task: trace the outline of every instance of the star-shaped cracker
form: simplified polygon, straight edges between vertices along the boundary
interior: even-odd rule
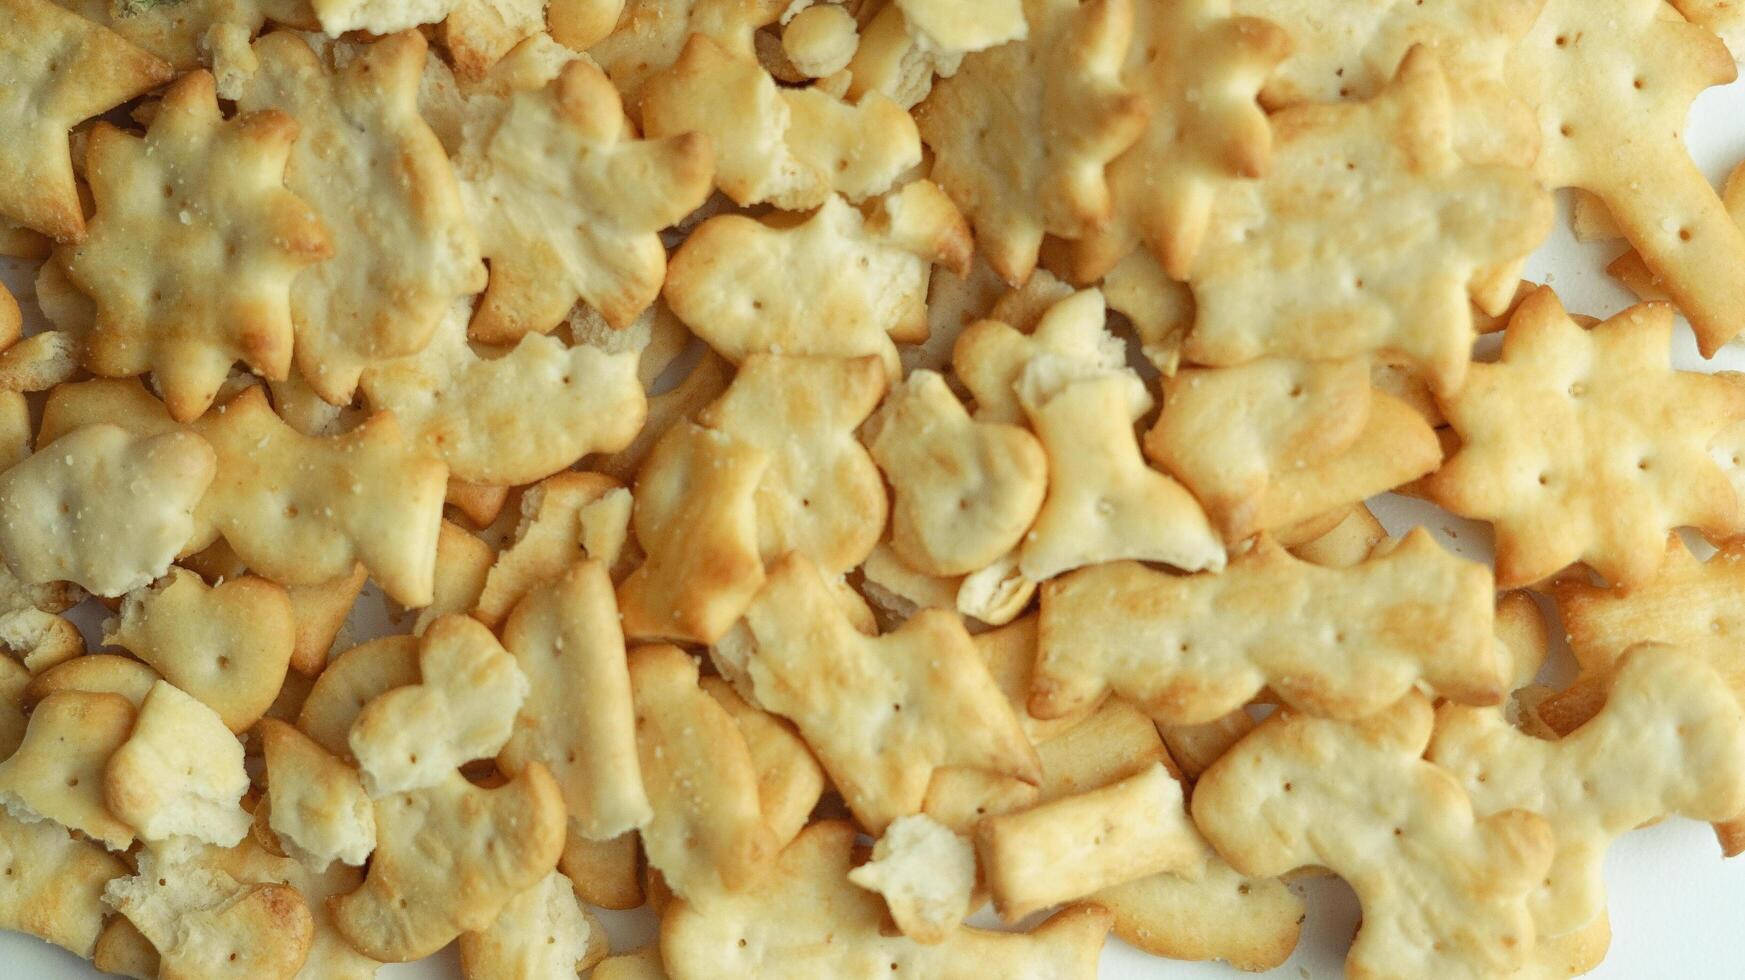
[[[1172,279],[1186,280],[1218,197],[1231,183],[1260,176],[1266,169],[1273,135],[1256,98],[1263,82],[1291,47],[1290,35],[1277,24],[1254,17],[1231,16],[1232,0],[1173,0],[1136,3],[1134,40],[1127,53],[1121,80],[1143,99],[1149,112],[1143,136],[1109,165],[1107,176],[1112,203],[1111,221],[1072,247],[1074,279],[1082,282],[1099,279],[1139,243],[1149,246]]]
[[[1745,527],[1737,495],[1723,470],[1708,456],[1709,439],[1730,423],[1745,418],[1745,389],[1721,377],[1672,370],[1668,363],[1673,311],[1662,303],[1636,306],[1588,330],[1576,325],[1548,287],[1525,299],[1509,323],[1498,363],[1473,365],[1465,388],[1438,401],[1462,446],[1425,485],[1431,499],[1462,516],[1491,521],[1496,526],[1497,584],[1504,589],[1532,584],[1577,561],[1585,562],[1613,585],[1635,585],[1653,576],[1669,529],[1691,525],[1720,540]]]
[[[1189,360],[1222,367],[1269,355],[1327,360],[1370,354],[1407,364],[1440,392],[1460,387],[1474,334],[1469,289],[1494,267],[1523,258],[1551,229],[1552,200],[1527,172],[1511,166],[1467,164],[1452,143],[1452,107],[1445,77],[1433,53],[1420,47],[1409,54],[1392,84],[1369,102],[1298,106],[1273,116],[1274,154],[1266,177],[1222,196],[1212,228],[1189,278],[1199,310],[1184,352]]]
[[[1690,320],[1706,357],[1745,328],[1745,297],[1733,286],[1745,270],[1745,233],[1729,217],[1713,187],[1691,159],[1683,143],[1683,124],[1693,99],[1706,88],[1732,81],[1738,72],[1724,42],[1703,28],[1666,15],[1663,0],[1548,0],[1535,25],[1509,56],[1506,79],[1513,89],[1538,110],[1542,142],[1536,170],[1550,187],[1578,187],[1602,198],[1616,223]]]
[[[876,834],[897,817],[920,811],[933,771],[946,766],[985,770],[1034,783],[1040,776],[1037,755],[956,614],[930,610],[919,613],[894,632],[875,638],[856,630],[810,560],[792,553],[775,564],[763,589],[744,615],[756,648],[747,666],[758,701],[768,710],[792,719],[863,826]]]
[[[258,40],[253,48],[260,65],[237,97],[239,111],[277,109],[295,118],[300,128],[285,171],[285,186],[309,203],[330,234],[335,258],[306,269],[293,284],[291,304],[297,367],[302,377],[329,403],[348,403],[361,373],[371,363],[415,353],[425,346],[455,299],[484,289],[485,275],[475,234],[464,213],[457,181],[441,144],[419,114],[418,92],[426,58],[426,43],[418,33],[396,35],[362,47],[339,69],[327,64],[296,35],[281,31]]]
[[[291,363],[290,285],[306,267],[331,255],[331,242],[317,214],[283,185],[286,162],[298,130],[295,120],[280,111],[265,111],[222,119],[210,73],[187,74],[167,91],[143,140],[101,123],[90,134],[87,171],[95,206],[86,242],[68,252],[65,268],[70,279],[96,303],[96,318],[85,346],[85,364],[96,374],[119,378],[151,371],[172,415],[181,422],[197,418],[211,405],[234,362],[240,360],[262,377],[285,378]]]
[[[171,67],[110,31],[44,0],[5,0],[0,3],[0,127],[8,136],[0,145],[0,217],[69,243],[84,238],[85,226],[69,153],[68,131],[79,122],[105,112],[171,79]]]
[[[1133,0],[1026,0],[1027,38],[966,56],[956,76],[941,81],[916,112],[922,137],[935,153],[931,175],[971,218],[982,253],[994,270],[1014,286],[1028,279],[1045,233],[1077,238],[1109,219],[1111,204],[1104,168],[1139,138],[1146,116],[1145,101],[1122,82],[1122,66],[1132,39]]]

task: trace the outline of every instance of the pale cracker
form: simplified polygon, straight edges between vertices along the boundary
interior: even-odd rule
[[[568,878],[554,870],[536,884],[508,902],[488,929],[461,934],[458,944],[462,976],[470,980],[516,980],[533,977],[564,977],[583,974],[608,954],[606,932],[592,913],[581,905]]]
[[[632,504],[630,493],[609,478],[590,472],[557,474],[526,490],[520,498],[521,522],[511,543],[502,549],[489,570],[472,614],[488,625],[497,626],[530,590],[556,577],[583,558],[601,561],[610,570],[621,573],[619,561]]]
[[[419,683],[420,677],[418,662],[419,645],[416,637],[391,634],[341,652],[319,675],[298,713],[296,726],[330,753],[343,759],[352,759],[347,737],[355,719],[364,706],[386,691]]]
[[[827,785],[823,770],[805,742],[789,723],[749,703],[737,693],[732,684],[720,677],[703,676],[698,683],[733,719],[745,741],[757,776],[759,802],[764,818],[778,848],[790,842],[808,822]]]
[[[267,792],[260,805],[270,807],[269,827],[287,853],[318,875],[334,861],[353,866],[363,865],[375,847],[375,825],[373,809],[357,772],[290,725],[270,718],[261,720],[258,730],[266,767]]]
[[[926,945],[943,942],[960,927],[971,909],[977,883],[976,853],[972,843],[924,814],[903,816],[892,823],[874,845],[871,860],[849,871],[848,881],[881,895],[898,928],[909,938]]]
[[[239,804],[249,785],[242,745],[213,710],[163,679],[154,684],[142,703],[130,737],[110,756],[104,778],[104,797],[113,814],[136,829],[141,840],[156,842],[180,836],[232,847],[248,832],[250,817]]]

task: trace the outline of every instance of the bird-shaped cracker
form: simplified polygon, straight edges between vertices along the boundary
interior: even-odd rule
[[[1508,56],[1507,83],[1538,111],[1542,142],[1536,170],[1550,187],[1578,187],[1602,198],[1618,226],[1690,320],[1706,357],[1745,328],[1745,297],[1734,285],[1745,272],[1745,234],[1729,217],[1713,187],[1691,159],[1683,143],[1683,124],[1691,103],[1703,89],[1732,81],[1738,72],[1724,42],[1703,28],[1666,15],[1663,0],[1548,0],[1535,26]]]
[[[955,613],[923,610],[892,633],[873,638],[856,629],[813,564],[797,552],[778,561],[744,618],[756,647],[747,667],[760,705],[795,722],[861,824],[876,834],[897,817],[920,811],[933,772],[942,766],[981,769],[1035,783],[1040,777],[1038,758],[1012,710]]]
[[[1196,785],[1191,807],[1196,824],[1228,863],[1246,874],[1276,876],[1304,866],[1321,866],[1344,878],[1356,891],[1364,917],[1346,962],[1349,976],[1468,978],[1507,976],[1528,961],[1537,937],[1528,899],[1550,865],[1556,845],[1546,820],[1527,811],[1509,810],[1479,818],[1458,779],[1420,758],[1433,729],[1433,709],[1426,698],[1414,692],[1386,711],[1360,722],[1340,722],[1279,711],[1206,770]]]
[[[1551,290],[1545,287],[1522,302],[1505,332],[1499,362],[1473,365],[1465,388],[1438,401],[1462,446],[1424,485],[1432,500],[1462,516],[1491,521],[1496,526],[1497,585],[1507,589],[1532,584],[1577,561],[1585,562],[1613,585],[1635,585],[1653,576],[1669,529],[1692,525],[1719,539],[1745,527],[1735,489],[1707,451],[1710,438],[1730,423],[1745,418],[1745,389],[1725,378],[1672,370],[1668,362],[1673,312],[1664,304],[1640,304],[1588,330],[1574,323]]]
[[[1044,233],[1076,238],[1102,225],[1112,212],[1105,167],[1139,138],[1147,114],[1143,99],[1124,84],[1121,71],[1133,34],[1133,0],[1025,0],[1028,38],[966,56],[955,77],[941,81],[916,112],[922,138],[936,153],[931,175],[971,218],[982,254],[997,273],[1014,285],[1026,280],[1035,266]]]
[[[1459,778],[1479,815],[1517,808],[1545,816],[1558,843],[1553,864],[1530,902],[1539,932],[1555,936],[1581,927],[1605,910],[1602,860],[1611,842],[1631,829],[1673,814],[1711,821],[1730,818],[1745,809],[1745,719],[1737,698],[1699,656],[1671,647],[1646,645],[1633,648],[1619,661],[1604,708],[1586,724],[1555,741],[1540,740],[1517,729],[1496,712],[1449,704],[1440,708],[1427,758]]]
[[[293,335],[290,308],[291,284],[306,267],[331,255],[330,238],[314,211],[283,185],[286,162],[298,129],[295,119],[279,111],[261,111],[223,120],[209,72],[187,74],[167,91],[143,140],[105,123],[91,131],[87,167],[95,208],[86,241],[66,254],[65,273],[96,304],[96,318],[85,346],[85,365],[98,375],[121,378],[151,371],[173,417],[182,422],[197,418],[211,405],[235,360],[266,378],[284,378],[290,369]]]
[[[0,217],[68,243],[84,238],[85,221],[75,185],[68,138],[71,127],[162,84],[174,76],[171,67],[108,30],[44,0],[3,0],[0,4],[0,130],[8,134],[0,144]]]
[[[1184,353],[1190,360],[1223,367],[1270,355],[1329,360],[1371,353],[1408,365],[1440,392],[1457,389],[1464,377],[1474,333],[1469,291],[1491,268],[1526,256],[1552,227],[1552,200],[1523,169],[1498,165],[1476,166],[1463,161],[1453,148],[1450,95],[1443,71],[1431,51],[1419,47],[1408,55],[1393,83],[1369,102],[1298,106],[1273,116],[1274,154],[1266,177],[1222,196],[1212,228],[1189,278],[1199,312]]]

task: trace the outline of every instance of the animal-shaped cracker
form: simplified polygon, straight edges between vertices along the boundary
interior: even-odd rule
[[[291,293],[291,316],[296,336],[295,359],[300,376],[329,403],[348,403],[362,370],[373,362],[415,353],[426,344],[455,299],[478,292],[486,284],[477,239],[463,211],[458,184],[440,142],[418,113],[417,96],[427,52],[423,36],[410,31],[358,48],[342,68],[325,62],[298,37],[282,31],[259,39],[252,49],[260,64],[236,99],[241,112],[275,109],[294,117],[300,127],[285,170],[285,186],[310,204],[332,239],[334,259],[310,267],[297,277]]]
[[[1122,68],[1132,37],[1134,17],[1132,0],[1100,0],[1087,4],[1057,0],[1025,0],[1027,38],[966,56],[958,73],[940,82],[916,113],[921,135],[936,155],[931,174],[972,219],[981,252],[992,268],[1014,286],[1025,281],[1033,270],[1044,233],[1075,238],[1102,225],[1111,214],[1110,192],[1104,177],[1105,167],[1138,139],[1145,125],[1146,102],[1121,81]]]
[[[1717,432],[1745,416],[1745,389],[1723,378],[1670,369],[1672,310],[1662,303],[1636,306],[1588,330],[1574,323],[1547,287],[1524,300],[1505,333],[1500,361],[1474,366],[1465,389],[1438,401],[1460,441],[1460,449],[1424,484],[1431,499],[1459,515],[1491,521],[1496,526],[1497,584],[1505,589],[1535,583],[1574,562],[1583,561],[1614,585],[1635,585],[1653,576],[1669,529],[1690,524],[1717,540],[1738,532],[1745,518],[1728,477],[1707,453],[1708,442]]]
[[[177,431],[141,438],[111,424],[95,424],[77,429],[46,445],[37,453],[0,474],[0,551],[14,575],[27,586],[69,580],[97,595],[113,597],[142,586],[162,574],[195,533],[195,507],[214,480],[215,450],[193,433]]]
[[[625,122],[620,99],[605,75],[586,61],[573,61],[545,88],[511,94],[495,122],[464,142],[455,158],[464,199],[492,268],[489,285],[472,323],[471,334],[482,342],[509,343],[530,332],[549,332],[580,298],[616,327],[628,326],[659,294],[667,259],[658,233],[702,204],[709,192],[713,158],[706,138],[692,133],[659,140],[637,140]]]
[[[1407,56],[1393,84],[1367,102],[1298,106],[1273,116],[1274,154],[1266,177],[1225,194],[1190,279],[1198,314],[1184,354],[1198,363],[1225,366],[1267,356],[1331,359],[1374,353],[1407,364],[1441,393],[1457,389],[1465,375],[1474,331],[1468,287],[1486,270],[1524,257],[1550,231],[1552,201],[1528,173],[1512,166],[1465,164],[1452,144],[1451,103],[1443,71],[1431,51],[1419,48]]]
[[[126,596],[118,619],[105,632],[104,643],[123,647],[155,669],[164,679],[214,709],[232,732],[247,731],[266,711],[280,691],[288,668],[294,640],[293,609],[284,588],[249,574],[209,588],[196,573],[173,567],[166,579]]]
[[[1432,731],[1433,711],[1427,700],[1414,692],[1392,707],[1361,722],[1340,722],[1282,711],[1269,718],[1202,775],[1191,798],[1194,821],[1216,849],[1239,872],[1272,877],[1308,865],[1327,867],[1354,887],[1364,918],[1345,965],[1352,976],[1430,976],[1456,978],[1507,975],[1525,963],[1537,938],[1528,899],[1550,865],[1557,844],[1544,818],[1514,809],[1475,818],[1473,805],[1455,777],[1420,758]]]
[[[942,576],[966,574],[985,567],[1015,548],[1042,505],[1048,465],[1038,440],[1020,426],[974,421],[938,372],[916,371],[894,388],[878,416],[867,446],[893,489],[891,547],[903,561],[917,571]]]
[[[93,955],[106,911],[101,898],[106,882],[127,873],[126,865],[96,844],[73,837],[66,829],[50,821],[25,822],[0,812],[0,863],[12,870],[5,889],[0,891],[0,927],[25,932],[87,958]]]
[[[1027,933],[1013,935],[959,927],[938,944],[924,945],[906,937],[883,935],[884,904],[879,897],[848,882],[856,829],[845,821],[823,821],[810,826],[780,854],[769,874],[753,889],[704,904],[675,901],[663,915],[660,952],[664,967],[673,980],[696,980],[730,974],[785,980],[819,977],[915,976],[919,977],[996,976],[1021,980],[1088,980],[1095,975],[1097,958],[1109,925],[1109,915],[1095,906],[1072,906]]]
[[[510,782],[493,790],[474,786],[456,771],[449,771],[437,785],[376,800],[377,847],[362,887],[330,902],[336,925],[346,941],[369,957],[389,962],[404,962],[434,953],[461,933],[487,928],[511,899],[538,883],[555,867],[564,839],[564,808],[556,783],[542,766],[535,763]]]
[[[10,135],[0,150],[0,217],[68,243],[83,239],[86,228],[69,155],[68,132],[77,123],[107,111],[171,79],[171,67],[112,32],[46,0],[7,0],[0,4],[0,96],[0,128]]]
[[[151,371],[174,419],[196,419],[212,404],[233,363],[239,360],[265,378],[285,378],[291,363],[290,287],[303,269],[332,255],[330,236],[313,210],[283,185],[286,162],[299,128],[294,119],[279,111],[261,111],[222,120],[210,73],[193,71],[168,89],[143,139],[101,122],[90,135],[87,170],[96,207],[86,240],[66,255],[66,275],[96,304],[96,319],[83,347],[86,366],[101,376],[126,377]],[[218,262],[225,274],[210,275]]]
[[[318,874],[335,861],[354,866],[363,865],[375,847],[374,811],[357,772],[292,726],[272,718],[261,720],[258,730],[265,760],[267,788],[262,804],[269,807],[269,826],[286,853]]]
[[[759,704],[794,721],[863,826],[876,834],[897,817],[919,811],[935,768],[953,766],[984,770],[1034,783],[1041,775],[1033,748],[955,614],[933,610],[921,611],[893,633],[874,638],[855,629],[810,561],[795,553],[774,564],[766,584],[744,616],[757,648],[747,667]]]
[[[515,980],[519,978],[580,976],[608,954],[607,938],[601,924],[580,902],[568,877],[554,870],[536,884],[508,902],[492,925],[483,931],[463,933],[458,943],[462,975],[473,980]]]
[[[1504,695],[1505,670],[1492,639],[1492,584],[1487,568],[1447,553],[1423,528],[1416,528],[1394,549],[1348,569],[1333,569],[1301,562],[1264,537],[1219,575],[1172,576],[1127,561],[1090,568],[1044,584],[1037,667],[1029,707],[1038,717],[1056,717],[1094,703],[1109,689],[1167,723],[1206,723],[1244,705],[1265,686],[1298,711],[1353,720],[1383,709],[1423,681],[1443,697],[1467,703],[1496,704]]]
[[[965,273],[970,253],[969,231],[955,207],[934,184],[919,180],[869,205],[866,215],[833,195],[806,221],[790,227],[771,226],[742,215],[716,215],[697,228],[673,257],[664,294],[674,313],[719,354],[737,364],[754,352],[840,356],[880,355],[894,379],[901,373],[893,341],[917,342],[928,335],[925,304],[931,265],[938,264]]]
[[[636,727],[624,643],[610,580],[600,562],[580,560],[561,575],[533,590],[517,605],[502,629],[503,642],[530,683],[509,739],[498,755],[499,766],[512,775],[534,761],[546,765],[558,782],[575,832],[595,841],[613,838],[646,824],[651,812],[637,761]]]
[[[518,709],[529,691],[527,678],[489,630],[468,616],[448,616],[434,622],[419,640],[419,683],[384,692],[362,707],[350,729],[347,743],[359,763],[364,785],[373,798],[441,785],[462,763],[494,756],[510,737]]]
[[[125,850],[134,840],[134,828],[111,812],[104,797],[104,771],[112,755],[128,738],[135,720],[135,707],[119,694],[64,691],[47,695],[35,706],[21,744],[0,766],[0,801],[10,816],[32,823],[48,821],[77,831],[113,850]]]
[[[712,644],[734,624],[763,583],[755,492],[770,461],[768,452],[730,433],[680,421],[656,446],[643,467],[636,484],[633,518],[636,536],[649,557],[618,588],[618,603],[626,636],[638,639],[667,638]]]
[[[390,598],[412,607],[431,600],[435,549],[446,482],[445,465],[406,443],[391,414],[379,413],[345,434],[328,437],[304,437],[275,416],[261,388],[255,386],[233,399],[199,427],[218,454],[218,474],[200,509],[252,571],[283,584],[314,584],[348,573],[360,562]]]
[[[1732,81],[1738,73],[1725,44],[1701,27],[1663,16],[1665,5],[1657,0],[1618,0],[1600,5],[1574,0],[1547,0],[1535,25],[1510,53],[1507,68],[1508,85],[1538,110],[1542,142],[1535,169],[1550,187],[1579,187],[1602,198],[1617,225],[1690,320],[1706,357],[1745,328],[1745,299],[1727,285],[1745,269],[1745,233],[1730,218],[1712,186],[1691,159],[1682,141],[1683,123],[1693,99],[1705,88]]]
[[[1559,935],[1579,928],[1604,911],[1603,857],[1612,841],[1631,829],[1673,814],[1706,820],[1726,820],[1745,810],[1745,717],[1735,696],[1701,657],[1673,648],[1648,645],[1634,648],[1619,661],[1604,708],[1583,726],[1553,742],[1519,732],[1496,712],[1444,704],[1426,758],[1458,777],[1481,815],[1508,809],[1532,810],[1546,818],[1556,839],[1556,858],[1530,902],[1537,928],[1545,935]]]
[[[115,815],[136,829],[141,838],[152,843],[181,835],[227,847],[236,844],[249,829],[250,816],[239,804],[250,783],[243,766],[243,747],[214,711],[162,679],[153,685],[140,707],[131,735],[110,757],[104,777],[104,796]]]

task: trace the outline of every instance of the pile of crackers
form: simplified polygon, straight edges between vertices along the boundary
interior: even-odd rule
[[[1354,978],[1573,977],[1599,964],[1611,939],[1600,867],[1619,835],[1672,815],[1714,823],[1723,854],[1745,851],[1745,380],[1670,367],[1675,313],[1708,356],[1745,329],[1745,175],[1716,192],[1679,137],[1692,98],[1735,77],[1745,6],[1723,0],[535,0],[0,0],[0,254],[36,262],[30,317],[0,288],[0,919],[127,977],[352,980],[457,943],[467,978],[1092,978],[1109,933],[1153,955],[1266,970],[1291,956],[1306,913],[1300,878],[1339,875],[1363,906],[1346,967]],[[1568,188],[1578,236],[1619,241],[1611,273],[1645,301],[1600,323],[1520,277]],[[1456,557],[1421,528],[1390,538],[1363,501],[1396,490],[1495,527],[1495,567]],[[596,910],[649,908],[659,941],[612,951]],[[1558,633],[1568,636],[1574,682],[1538,684]],[[964,925],[987,905],[1006,930]]]

